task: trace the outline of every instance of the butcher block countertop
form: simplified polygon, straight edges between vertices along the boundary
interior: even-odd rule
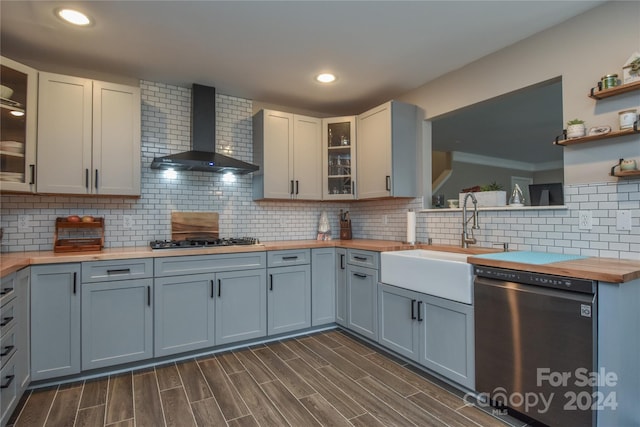
[[[498,267],[617,283],[627,282],[640,278],[640,261],[632,261],[603,258],[589,258],[538,265],[480,258],[473,255],[495,253],[497,249],[478,247],[462,248],[457,246],[443,245],[427,245],[423,244],[411,245],[398,241],[363,239],[352,240],[332,240],[328,241],[304,240],[263,242],[257,245],[208,248],[152,250],[148,247],[106,248],[99,252],[57,253],[50,251],[14,252],[0,254],[0,277],[4,276],[30,265],[108,260],[166,257],[172,256],[207,255],[248,252],[330,247],[336,247],[383,252],[400,250],[419,249],[465,253],[469,254],[468,262],[472,264]]]

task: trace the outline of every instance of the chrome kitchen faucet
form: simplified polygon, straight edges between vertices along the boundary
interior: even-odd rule
[[[476,244],[477,241],[473,234],[473,229],[480,229],[478,224],[478,220],[477,199],[473,193],[470,192],[465,195],[463,202],[462,219],[462,224],[463,228],[461,241],[462,243],[462,248],[468,248],[469,244]],[[474,210],[472,216],[469,218],[467,218],[467,200],[470,196],[474,206]],[[468,222],[473,218],[473,224],[471,228],[471,237],[468,236]]]

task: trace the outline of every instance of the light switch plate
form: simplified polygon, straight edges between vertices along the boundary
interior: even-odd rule
[[[620,210],[616,212],[616,230],[621,231],[631,231],[631,210]]]
[[[578,228],[581,230],[591,230],[593,225],[592,215],[592,211],[579,211],[579,221]]]

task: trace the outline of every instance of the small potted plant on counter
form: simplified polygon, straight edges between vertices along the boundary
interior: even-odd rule
[[[567,128],[566,130],[567,138],[575,138],[584,137],[586,133],[585,121],[576,118],[567,122]]]
[[[494,183],[469,188],[461,190],[464,191],[459,194],[459,206],[462,207],[464,202],[464,198],[467,192],[474,192],[477,200],[477,207],[489,207],[506,206],[506,192],[503,186],[495,182]]]

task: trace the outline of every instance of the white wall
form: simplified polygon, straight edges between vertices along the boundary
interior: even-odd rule
[[[640,94],[636,92],[596,102],[586,96],[604,74],[616,73],[622,76],[622,66],[633,53],[640,50],[640,1],[623,2],[615,1],[606,3],[566,22],[495,53],[448,74],[404,95],[398,99],[418,105],[425,110],[427,119],[543,81],[562,76],[564,122],[577,117],[585,120],[587,126],[608,125],[618,130],[618,111],[640,107]],[[565,148],[565,184],[608,182],[616,179],[608,176],[609,169],[621,157],[640,157],[640,136],[634,135],[611,140],[598,141]]]

